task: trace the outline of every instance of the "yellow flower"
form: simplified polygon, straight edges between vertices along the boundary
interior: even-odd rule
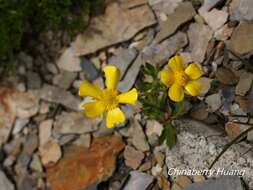
[[[196,80],[201,77],[202,73],[202,72],[198,65],[193,63],[189,65],[184,69],[184,62],[182,57],[177,55],[176,55],[169,60],[168,64],[169,68],[167,69],[162,70],[160,76],[161,82],[169,88],[168,95],[170,99],[176,102],[181,102],[184,98],[184,92],[192,96],[196,96],[200,93],[202,88],[201,84]]]
[[[137,100],[138,96],[137,90],[134,88],[128,92],[120,94],[116,88],[118,83],[120,79],[120,72],[118,68],[113,66],[106,66],[103,70],[105,74],[105,79],[106,89],[100,89],[94,84],[89,83],[88,81],[84,81],[81,85],[79,89],[79,96],[85,97],[87,96],[92,97],[94,101],[88,103],[84,103],[82,106],[87,117],[93,118],[101,116],[105,111],[106,115],[106,127],[110,128],[125,121],[125,116],[119,106],[121,103],[134,105]]]

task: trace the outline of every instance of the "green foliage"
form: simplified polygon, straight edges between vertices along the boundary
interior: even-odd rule
[[[148,81],[141,82],[137,85],[138,89],[139,89],[140,93],[139,101],[141,102],[143,106],[142,110],[143,114],[148,118],[146,119],[152,119],[160,121],[164,119],[166,117],[165,114],[169,112],[170,108],[169,108],[167,100],[168,100],[166,91],[167,91],[165,87],[160,82],[159,77],[158,79],[159,68],[154,66],[150,64],[146,64],[143,70],[145,76],[150,77],[151,81],[147,82]]]
[[[182,102],[176,102],[175,105],[172,115],[174,118],[175,116],[175,118],[180,116],[184,114],[184,101],[180,101]]]
[[[165,126],[161,135],[159,138],[159,144],[163,144],[161,143],[166,142],[166,145],[170,148],[172,148],[176,143],[177,138],[176,135],[176,131],[173,125],[169,123],[170,124],[168,124]]]
[[[37,33],[48,30],[62,30],[67,31],[71,34],[75,32],[83,30],[86,24],[87,17],[90,13],[91,9],[92,10],[98,9],[103,0],[0,0],[0,62],[3,67],[3,62],[7,62],[11,58],[15,51],[19,49],[22,38],[24,33]]]

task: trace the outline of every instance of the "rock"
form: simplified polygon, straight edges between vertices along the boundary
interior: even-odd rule
[[[160,30],[155,38],[156,43],[157,42],[160,42],[174,33],[177,29],[180,26],[184,23],[192,19],[196,13],[191,3],[192,2],[186,2],[179,4],[180,5],[176,8],[175,12],[169,15],[168,16],[167,20],[163,22],[160,22]]]
[[[40,105],[39,113],[41,114],[45,114],[49,112],[50,108],[50,103],[43,101],[42,101]]]
[[[53,120],[51,119],[47,119],[49,120],[42,121],[39,125],[39,139],[40,145],[42,145],[49,141],[51,137],[51,133],[53,132],[51,132],[53,124]]]
[[[38,155],[34,154],[32,160],[30,164],[30,168],[34,170],[35,171],[39,172],[43,172],[43,170],[40,159]]]
[[[40,77],[38,73],[30,71],[29,70],[26,74],[27,81],[27,85],[28,89],[37,89],[41,88],[42,82]]]
[[[243,54],[252,53],[253,49],[253,25],[250,24],[244,21],[241,21],[237,28],[235,29],[233,33],[229,45],[228,43],[228,48],[232,50],[234,52],[239,54]]]
[[[146,126],[146,132],[147,136],[152,136],[150,135],[154,134],[158,136],[160,136],[162,134],[163,128],[162,123],[161,125],[158,121],[154,120],[148,120]]]
[[[54,133],[63,135],[70,134],[79,134],[92,132],[97,130],[98,120],[96,119],[87,118],[83,113],[79,112],[74,112],[66,113],[68,112],[63,112],[62,114],[57,116],[54,125]]]
[[[53,190],[63,190],[61,189],[70,190],[76,190],[85,189],[92,185],[100,182],[105,180],[111,176],[116,166],[116,157],[119,152],[124,148],[124,143],[115,135],[99,138],[93,140],[90,148],[88,149],[77,146],[70,146],[65,149],[63,158],[55,165],[51,167],[46,167],[47,178],[48,182]]]
[[[202,121],[206,120],[207,119],[209,114],[208,109],[206,105],[200,104],[201,105],[194,106],[190,113],[190,116],[195,119]]]
[[[73,110],[80,111],[80,107],[81,101],[70,93],[64,89],[60,88],[50,85],[44,84],[39,94],[40,94],[40,98],[47,101],[60,104],[68,108]]]
[[[32,132],[28,134],[25,138],[24,146],[23,151],[25,153],[26,153],[31,156],[33,153],[38,147],[39,142],[38,141],[37,131],[32,131]]]
[[[9,180],[3,171],[0,170],[0,185],[1,189],[6,190],[13,190],[15,189],[14,186]]]
[[[177,32],[176,34],[165,40],[162,43],[158,44],[154,43],[144,49],[144,58],[148,60],[149,60],[149,62],[155,65],[158,64],[167,62],[169,58],[177,52],[182,48],[186,46],[187,44],[188,43],[186,34],[182,32]]]
[[[15,134],[13,135],[20,133],[18,132],[22,131],[23,128],[29,123],[29,119],[27,118],[17,118],[15,122],[14,127],[12,133],[13,134]]]
[[[84,55],[96,52],[97,50],[131,39],[137,33],[141,30],[150,26],[154,25],[156,22],[155,18],[151,10],[148,5],[144,5],[122,10],[118,2],[114,2],[109,4],[105,10],[105,14],[93,18],[90,23],[93,26],[88,28],[83,34],[78,35],[74,44],[75,52],[78,55]]]
[[[213,32],[212,31],[209,27],[203,24],[200,24],[194,23],[192,24],[191,24],[188,31],[188,36],[190,45],[191,55],[194,62],[200,63],[204,60],[208,45],[209,40],[211,40]]]
[[[129,139],[136,148],[141,151],[144,152],[149,150],[149,145],[147,141],[144,133],[142,127],[137,120],[132,120],[130,126],[131,124],[129,131],[130,129],[130,139]]]
[[[167,178],[163,175],[159,175],[158,177],[157,175],[157,182],[160,188],[160,189],[165,190],[170,190],[170,183]]]
[[[242,183],[239,177],[235,176],[223,176],[223,177],[216,179],[211,179],[201,182],[197,183],[193,183],[193,184],[185,188],[184,190],[198,190],[202,189],[209,190],[232,190],[230,189],[237,190],[244,190]]]
[[[202,90],[201,91],[200,96],[205,96],[208,92],[211,87],[212,79],[205,77],[201,77],[198,81],[200,82],[202,86]]]
[[[184,189],[190,185],[192,183],[190,179],[188,178],[190,177],[184,176],[179,176],[175,181],[172,187],[172,190],[179,190]]]
[[[156,161],[159,166],[163,167],[165,158],[164,154],[160,152],[156,152],[158,153],[155,153],[154,157]]]
[[[77,73],[73,72],[71,72],[63,70],[59,74],[54,76],[53,80],[53,84],[54,84],[64,89],[68,89],[74,81],[77,76]]]
[[[236,16],[238,20],[246,20],[252,22],[253,20],[253,14],[251,10],[252,10],[253,6],[253,2],[250,0],[240,0],[238,4],[239,4],[239,5],[236,10]]]
[[[233,27],[229,27],[228,23],[227,25],[226,23],[225,25],[221,27],[221,28],[216,31],[215,32],[214,37],[218,40],[224,41],[228,39],[232,34],[232,33],[234,30],[234,28]]]
[[[138,170],[142,172],[150,170],[152,166],[152,162],[150,161],[148,161],[146,162],[140,166]]]
[[[81,63],[80,58],[74,54],[73,48],[67,48],[56,63],[59,68],[63,70],[65,70],[71,72],[78,72],[82,70],[80,63]]]
[[[36,189],[37,181],[37,179],[35,177],[26,175],[27,176],[23,176],[19,179],[18,180],[17,188],[20,190],[25,190],[32,189],[30,190]]]
[[[152,7],[152,8],[155,12],[158,18],[160,18],[162,21],[161,17],[163,16],[161,16],[162,14],[166,16],[172,14],[182,1],[183,0],[149,0],[150,7],[151,5]]]
[[[120,3],[120,5],[124,8],[128,8],[126,9],[132,8],[134,7],[144,5],[142,4],[146,4],[149,2],[146,0],[120,0],[121,5]]]
[[[162,167],[161,166],[157,164],[156,166],[152,167],[151,172],[152,175],[156,177],[160,175],[161,175],[162,171]]]
[[[204,19],[208,25],[212,28],[213,31],[215,31],[222,27],[224,25],[228,18],[228,13],[225,11],[223,10],[213,9],[209,12],[200,12],[200,14]]]
[[[86,79],[90,81],[92,81],[98,78],[99,74],[99,71],[94,64],[84,57],[81,57],[81,67]]]
[[[140,165],[145,156],[144,155],[141,151],[138,151],[134,148],[128,145],[125,148],[123,155],[124,155],[125,160],[125,164],[130,167],[134,169],[137,169]]]
[[[204,176],[200,175],[194,175],[193,178],[194,183],[199,182],[205,181],[206,180]]]
[[[243,72],[240,76],[239,82],[238,83],[236,87],[236,95],[238,95],[242,96],[246,95],[246,93],[250,90],[253,79],[253,74],[245,71],[246,72]]]
[[[29,163],[31,160],[31,156],[24,152],[22,152],[17,158],[17,160],[15,164],[15,172],[18,176],[22,176],[27,174],[28,172],[28,167]]]
[[[39,151],[41,159],[42,162],[44,166],[54,165],[60,159],[62,155],[61,148],[58,144],[58,143],[52,140],[51,140],[41,146],[40,145]]]
[[[121,92],[125,92],[131,89],[134,85],[137,77],[139,73],[141,67],[144,63],[144,62],[140,53],[139,55],[136,59],[132,64],[128,70],[128,71],[122,80],[123,81],[120,81],[118,88]]]
[[[199,8],[199,12],[205,12],[209,11],[217,5],[223,1],[224,0],[204,0],[204,2],[200,9]]]
[[[232,122],[228,122],[227,124],[226,122],[225,129],[231,141],[232,140],[233,140],[244,131],[248,129],[249,127],[250,129],[250,126],[246,124],[245,125]]]
[[[238,77],[229,69],[223,67],[219,67],[221,68],[218,68],[215,74],[218,80],[222,83],[228,85],[234,85],[238,83]]]
[[[55,75],[58,74],[58,70],[57,66],[53,63],[47,63],[46,68],[47,66],[47,70],[51,73]]]
[[[67,144],[73,141],[77,138],[77,135],[75,134],[70,134],[61,136],[56,137],[60,140],[58,140],[60,145],[62,146]]]
[[[85,148],[89,148],[91,143],[91,136],[88,132],[88,134],[84,134],[80,135],[80,137],[72,143],[75,145],[77,145]]]
[[[124,190],[140,190],[144,189],[143,190],[148,188],[151,183],[153,182],[154,178],[154,177],[145,173],[140,172],[136,171],[131,171],[130,174],[131,176],[129,180],[123,189]]]
[[[37,113],[38,109],[38,101],[33,94],[34,93],[29,92],[23,93],[25,92],[20,92],[15,89],[12,84],[1,84],[0,91],[0,146],[7,140],[9,136],[13,126],[15,119],[17,116],[23,119],[30,117]]]
[[[208,105],[208,106],[210,110],[210,111],[214,112],[216,111],[222,106],[221,95],[220,93],[216,93],[218,94],[213,94],[206,97],[206,100],[205,100]]]
[[[214,128],[199,122],[187,119],[182,119],[181,117],[180,121],[177,121],[177,144],[171,150],[167,149],[166,158],[166,162],[168,169],[169,173],[171,173],[171,168],[175,168],[178,170],[186,170],[186,171],[194,169],[201,170],[208,168],[213,161],[216,156],[221,152],[226,144],[231,141],[227,138],[222,137],[223,131],[218,132],[216,124]],[[241,173],[234,173],[234,175],[241,175],[245,182],[249,185],[249,189],[252,189],[253,185],[251,182],[253,178],[252,169],[252,153],[244,154],[252,146],[244,142],[235,144],[229,148],[213,167],[212,169],[217,172],[212,175],[207,175],[208,178],[215,177],[219,177],[222,175],[221,172],[236,171],[234,170],[241,171]],[[174,175],[170,176],[173,177],[179,175],[176,171]],[[217,173],[219,169],[220,173]],[[232,190],[232,187],[228,188]],[[215,187],[210,189],[216,189]],[[205,189],[205,185],[203,188]]]
[[[13,95],[13,99],[15,102],[16,109],[16,113],[17,117],[22,118],[28,118],[33,116],[38,112],[39,108],[39,101],[36,94],[30,91],[29,91],[25,93],[16,93]]]
[[[133,48],[128,49],[124,48],[119,48],[115,53],[115,55],[110,58],[108,62],[109,62],[110,65],[113,65],[119,68],[121,72],[121,77],[123,77],[126,72],[128,68],[133,62],[137,55],[137,51]]]

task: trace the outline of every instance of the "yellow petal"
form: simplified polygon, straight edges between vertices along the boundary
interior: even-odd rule
[[[173,72],[172,74],[171,70],[167,70],[165,69],[161,71],[160,75],[160,79],[163,84],[168,87],[170,87],[173,83],[174,79]]]
[[[105,108],[102,102],[100,101],[94,101],[96,102],[92,102],[86,103],[82,105],[84,109],[84,112],[87,117],[93,118],[101,116],[105,109]]]
[[[105,74],[106,83],[106,87],[109,89],[116,89],[118,83],[120,79],[120,71],[117,67],[113,66],[107,66],[103,68],[103,70]]]
[[[118,94],[118,99],[119,103],[122,103],[133,104],[131,105],[135,104],[138,98],[138,94],[136,88],[133,88],[133,89],[127,92],[123,93],[119,95]]]
[[[202,70],[200,68],[197,64],[191,64],[185,69],[185,73],[189,76],[190,79],[195,80],[201,77],[202,73]]]
[[[118,124],[119,124],[125,121],[125,116],[123,112],[122,112],[120,108],[115,108],[115,109],[108,111],[107,115],[106,116],[106,126],[107,128],[111,128]]]
[[[183,88],[179,85],[175,83],[169,88],[168,96],[169,94],[170,99],[176,102],[178,102],[182,101],[184,97],[184,93]]]
[[[92,84],[87,81],[85,81],[80,85],[79,89],[79,93],[78,91],[79,96],[88,96],[98,99],[100,99],[102,94],[102,90],[98,88],[95,84]]]
[[[177,55],[173,57],[169,60],[168,64],[169,66],[172,70],[174,72],[183,70],[183,61],[184,63],[183,58],[184,57]]]
[[[192,96],[196,96],[201,93],[202,88],[201,84],[197,81],[195,80],[191,81],[189,81],[185,86],[185,90]]]

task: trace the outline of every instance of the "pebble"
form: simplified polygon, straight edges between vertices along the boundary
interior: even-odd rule
[[[207,96],[205,100],[208,105],[211,112],[214,112],[218,110],[222,105],[221,97],[220,93],[216,93],[218,94],[214,94]]]
[[[0,170],[0,187],[4,190],[14,190],[15,189],[14,186],[9,180],[3,171]]]
[[[85,148],[89,148],[91,144],[91,136],[88,132],[87,134],[81,134],[79,138],[72,143],[75,145],[77,145]]]
[[[77,77],[77,73],[76,72],[62,71],[60,73],[54,76],[53,80],[53,84],[60,87],[64,89],[68,89],[72,84],[76,78]]]
[[[53,125],[53,120],[51,119],[46,120],[42,121],[39,125],[39,138],[40,146],[43,145],[48,142],[51,138],[52,129]]]
[[[138,190],[145,189],[153,182],[154,178],[154,177],[145,173],[137,171],[131,171],[130,174],[130,178],[129,180],[123,189],[124,190]]]
[[[134,169],[137,169],[140,165],[145,156],[144,155],[141,151],[138,151],[134,148],[128,145],[125,148],[123,155],[124,155],[125,160],[125,164],[130,167]]]
[[[253,78],[253,74],[248,72],[244,72],[240,75],[239,80],[239,81],[236,87],[236,92],[235,90],[236,95],[245,96],[246,94],[250,89],[252,84]]]

